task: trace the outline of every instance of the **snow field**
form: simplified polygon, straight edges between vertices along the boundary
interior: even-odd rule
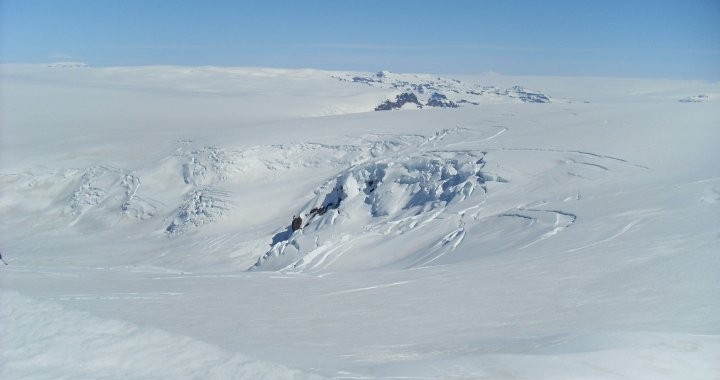
[[[296,70],[156,67],[120,68],[4,66],[0,155],[0,249],[9,265],[0,267],[1,378],[367,378],[501,378],[702,379],[718,377],[720,266],[715,249],[720,235],[717,84],[621,79],[476,77],[462,81],[384,72],[382,82],[354,83],[352,77],[372,78],[369,74]],[[369,112],[377,105],[414,85],[480,90],[488,82],[487,102],[455,108]],[[519,83],[552,95],[550,104],[530,104],[495,92]],[[302,230],[291,231],[292,216],[303,216]],[[702,102],[677,101],[703,93]]]

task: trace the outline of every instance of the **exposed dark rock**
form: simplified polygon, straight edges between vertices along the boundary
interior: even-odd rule
[[[408,92],[397,95],[394,103],[389,100],[387,100],[375,108],[375,111],[380,111],[398,109],[402,107],[406,104],[411,103],[415,104],[420,108],[422,108],[422,104],[418,101],[417,96],[413,93],[406,93]]]
[[[531,103],[547,103],[551,100],[544,94],[537,92],[531,92],[527,90],[520,86],[514,86],[508,90],[508,93],[514,93],[517,97],[519,99],[524,102]]]
[[[381,83],[381,81],[370,78],[364,77],[359,77],[357,76],[352,78],[352,82],[361,83],[371,84],[372,83]]]
[[[295,216],[292,221],[291,227],[292,231],[295,231],[302,228],[302,218],[299,216]]]
[[[322,215],[326,212],[326,208],[324,207],[316,207],[310,210],[310,214],[313,214]]]
[[[322,206],[315,207],[305,214],[305,220],[299,215],[294,215],[290,226],[278,233],[274,236],[270,245],[273,246],[280,242],[287,241],[292,235],[296,231],[308,226],[315,216],[322,216],[329,210],[338,208],[343,199],[343,194],[342,186],[334,188],[331,193],[326,196]],[[302,224],[305,221],[305,225]]]
[[[460,107],[455,103],[449,100],[446,95],[436,92],[434,92],[428,100],[427,105],[432,107],[451,108],[455,108]]]
[[[528,103],[548,103],[553,100],[542,92],[528,90],[520,86],[516,86],[506,89],[493,86],[483,86],[467,84],[455,79],[433,78],[417,75],[413,77],[409,75],[395,74],[385,71],[380,71],[374,74],[354,76],[348,74],[335,77],[342,81],[366,84],[367,86],[396,90],[400,95],[394,100],[388,100],[376,107],[376,111],[397,109],[408,103],[414,103],[419,107],[426,106],[448,108],[455,108],[462,106],[483,104],[479,98],[487,97],[491,99],[503,98]],[[699,95],[679,100],[683,102],[698,102],[707,101],[707,96]],[[444,97],[453,93],[458,94],[453,96],[453,101]]]
[[[705,102],[709,99],[707,95],[703,94],[692,96],[677,100],[680,102],[685,103],[700,103]]]

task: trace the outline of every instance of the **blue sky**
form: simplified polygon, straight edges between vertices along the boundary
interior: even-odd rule
[[[567,75],[678,78],[720,80],[720,0],[576,1],[388,0],[245,1],[95,0],[0,0],[0,61],[7,62],[41,63],[59,61],[82,61],[95,66],[162,64],[191,65],[302,67],[372,71],[383,69],[401,72],[423,72],[453,74],[495,72],[518,75]]]

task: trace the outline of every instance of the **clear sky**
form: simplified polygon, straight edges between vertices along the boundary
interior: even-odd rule
[[[720,0],[574,0],[495,0],[412,0],[295,0],[222,1],[213,0],[0,0],[0,58],[1,62],[32,63],[63,61],[82,61],[95,66],[162,64],[187,65],[302,67],[372,71],[383,69],[400,72],[422,72],[452,74],[495,72],[506,74],[646,77],[720,80]]]

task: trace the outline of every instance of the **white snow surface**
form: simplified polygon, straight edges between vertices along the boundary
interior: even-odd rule
[[[5,379],[661,379],[720,379],[720,122],[719,83],[599,78],[539,78],[490,75],[447,78],[409,74],[173,66],[100,68],[74,65],[2,65],[0,150],[0,252],[8,265],[0,265],[0,378]],[[519,103],[511,91],[486,91],[492,97],[453,109],[429,108],[373,112],[374,107],[399,93],[391,84],[425,80],[464,89],[530,88],[552,96],[552,103]],[[303,229],[291,230],[293,216],[301,216]],[[372,84],[352,82],[353,77],[374,78]]]

